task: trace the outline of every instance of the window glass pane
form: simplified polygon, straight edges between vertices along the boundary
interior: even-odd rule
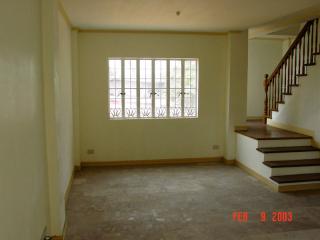
[[[167,88],[166,90],[167,84],[167,61],[165,60],[155,60],[155,117],[160,118],[166,117],[167,115]]]
[[[145,118],[151,118],[152,116],[152,65],[152,61],[150,60],[140,60],[140,117]]]
[[[181,75],[181,60],[170,60],[170,117],[181,117],[181,112],[182,114],[181,107],[181,93],[182,89],[181,80],[182,76]]]
[[[109,60],[109,117],[112,118],[118,118],[122,117],[122,110],[121,89],[121,60]]]
[[[197,77],[198,73],[196,72],[198,71],[197,66],[197,61],[193,60],[186,60],[185,63],[185,74],[184,79],[185,77],[184,84],[184,115],[187,117],[196,117],[198,113],[197,112],[198,102],[197,93],[198,85],[197,87],[198,82]]]
[[[198,61],[195,59],[126,59],[114,58],[108,60],[108,85],[109,117],[126,119],[135,118],[164,118],[168,117],[175,118],[186,117],[198,117]]]
[[[125,97],[125,117],[129,118],[133,118],[137,117],[137,93],[136,95],[137,89],[137,65],[136,60],[125,60],[124,63],[125,70],[124,74],[125,76],[124,80],[125,94],[124,99]]]

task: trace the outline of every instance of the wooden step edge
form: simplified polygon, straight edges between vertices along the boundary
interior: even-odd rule
[[[272,176],[269,178],[279,184],[291,183],[295,183],[308,182],[320,181],[320,173],[312,173],[310,174],[302,174],[288,175],[276,176]]]
[[[271,168],[276,168],[295,167],[299,167],[316,166],[320,166],[320,159],[306,159],[302,160],[290,160],[272,161],[264,161],[263,164]]]
[[[296,183],[286,184],[278,184],[277,189],[278,192],[292,192],[297,191],[314,190],[319,190],[320,188],[320,183],[319,181],[315,181],[313,182],[299,182],[295,184]]]
[[[316,148],[317,147],[307,146],[297,146],[295,147],[273,147],[261,148],[257,148],[256,150],[265,154],[276,153],[282,153],[299,152],[307,152],[320,151],[320,149]]]
[[[283,140],[296,140],[307,139],[311,139],[311,136],[310,138],[304,137],[271,137],[273,138],[267,137],[257,137],[253,139],[260,140],[266,140],[270,141]]]
[[[293,87],[299,87],[301,85],[299,84],[291,84],[288,86]]]
[[[296,76],[300,77],[309,76],[305,73],[301,74],[297,74]]]

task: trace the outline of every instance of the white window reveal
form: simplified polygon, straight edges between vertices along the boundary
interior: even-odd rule
[[[109,112],[108,114],[111,119],[149,119],[154,118],[158,119],[173,118],[198,118],[198,59],[161,59],[145,58],[141,59],[127,58],[109,58],[108,63]]]

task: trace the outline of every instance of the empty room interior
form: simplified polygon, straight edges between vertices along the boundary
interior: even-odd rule
[[[215,240],[320,239],[320,23],[320,0],[225,0],[7,0],[1,0],[0,5],[0,217],[0,240]]]

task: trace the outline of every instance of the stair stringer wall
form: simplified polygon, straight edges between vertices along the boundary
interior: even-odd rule
[[[237,149],[236,158],[238,162],[239,162],[246,167],[252,170],[260,175],[264,177],[268,180],[271,175],[271,169],[263,164],[264,158],[264,154],[256,150],[258,146],[258,140],[256,140],[240,134],[237,134]]]
[[[317,56],[316,61],[316,66],[307,66],[307,76],[299,78],[300,87],[293,87],[292,95],[286,96],[285,99],[285,104],[279,104],[279,112],[272,112],[272,120],[268,119],[268,124],[275,126],[281,126],[281,128],[285,128],[292,131],[300,131],[301,133],[305,133],[309,132],[312,133],[315,140],[319,146],[320,142],[320,56]]]

